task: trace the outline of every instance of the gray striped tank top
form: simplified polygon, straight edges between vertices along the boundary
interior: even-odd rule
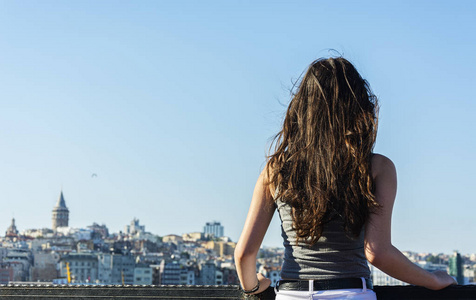
[[[324,226],[322,235],[316,244],[311,246],[300,241],[296,246],[296,234],[292,227],[291,207],[279,199],[275,201],[281,221],[282,236],[284,240],[283,244],[285,248],[284,261],[282,266],[281,277],[287,279],[313,279],[318,280],[344,278],[360,278],[358,277],[370,278],[370,272],[364,252],[364,229],[362,229],[359,237],[353,239],[348,237],[343,228],[343,222],[339,219],[334,219]]]

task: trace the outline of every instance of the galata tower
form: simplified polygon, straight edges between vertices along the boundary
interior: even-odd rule
[[[67,207],[66,206],[62,190],[60,196],[52,212],[52,227],[55,232],[58,227],[66,227],[68,226],[69,218],[69,211]]]

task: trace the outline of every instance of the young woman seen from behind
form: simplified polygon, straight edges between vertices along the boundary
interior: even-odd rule
[[[391,242],[391,219],[397,184],[395,168],[391,160],[382,155],[373,153],[377,129],[377,98],[373,95],[369,86],[350,62],[342,57],[314,60],[303,77],[288,107],[282,129],[276,136],[274,153],[269,156],[266,166],[257,181],[245,225],[235,251],[235,260],[238,274],[243,290],[249,294],[261,293],[269,287],[271,281],[256,272],[256,256],[276,208],[281,220],[282,234],[285,251],[280,280],[275,289],[277,299],[376,299],[372,286],[367,261],[391,276],[406,282],[436,290],[455,283],[454,279],[445,272],[427,272],[409,261]]]

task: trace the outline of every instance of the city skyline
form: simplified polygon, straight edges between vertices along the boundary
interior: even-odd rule
[[[476,82],[475,39],[470,38],[476,30],[476,2],[405,1],[384,4],[378,1],[299,1],[291,3],[261,2],[178,1],[174,2],[85,1],[63,2],[50,0],[38,2],[0,1],[0,182],[0,228],[7,228],[13,216],[19,229],[51,227],[51,212],[62,189],[68,204],[70,227],[80,227],[100,221],[116,232],[136,216],[150,231],[162,235],[200,230],[209,220],[221,220],[229,237],[238,241],[256,180],[264,165],[271,137],[278,132],[292,86],[311,61],[320,57],[341,54],[350,60],[368,81],[381,102],[379,128],[375,151],[391,158],[396,165],[399,181],[393,219],[393,243],[401,250],[472,253],[476,251],[476,242],[469,238],[476,228],[476,203],[473,199],[476,139],[473,132],[476,127],[476,103],[472,89]],[[282,244],[279,219],[276,214],[262,245],[278,246]]]
[[[225,225],[224,227],[221,221],[214,220],[205,222],[202,230],[193,230],[186,232],[179,233],[173,232],[163,235],[159,235],[153,232],[145,231],[146,224],[139,225],[140,220],[134,216],[129,223],[130,225],[125,224],[123,230],[114,231],[110,231],[110,235],[121,234],[129,235],[137,230],[161,237],[168,236],[182,236],[193,233],[202,233],[205,237],[210,234],[216,235],[217,238],[229,238],[229,236],[223,234]],[[57,231],[55,226],[58,222],[57,212],[58,208],[66,208],[66,202],[64,198],[63,191],[61,190],[58,200],[52,210],[52,226],[40,228],[41,227],[30,228],[19,230],[17,228],[15,218],[11,218],[11,224],[6,231],[5,237],[8,237],[10,232],[14,233],[14,236],[20,236],[24,234],[28,235],[27,231],[32,230],[51,229],[55,232]],[[58,232],[66,235],[71,234],[69,227],[74,230],[80,229],[80,230],[88,228],[92,226],[104,226],[107,230],[108,228],[107,224],[97,221],[78,227],[74,227],[68,226],[68,216],[66,216],[66,220],[62,220],[64,226],[59,226]],[[284,251],[284,247],[280,245],[269,246],[263,244],[261,248],[282,248]],[[448,253],[433,251],[422,251],[422,253],[442,254],[446,255]],[[476,251],[462,254],[466,255],[476,256]],[[418,252],[411,249],[405,249],[404,252]],[[460,252],[457,248],[449,252]],[[232,240],[233,242],[237,242],[237,240]]]

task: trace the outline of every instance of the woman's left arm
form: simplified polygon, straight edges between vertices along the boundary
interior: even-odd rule
[[[256,274],[256,258],[261,244],[273,216],[275,209],[274,202],[270,193],[269,187],[266,183],[267,173],[266,168],[261,173],[256,183],[251,203],[242,233],[236,246],[234,254],[237,272],[242,287],[245,291],[249,291],[256,287],[259,280],[259,289],[253,294],[262,292],[269,287],[271,281],[260,274]]]

